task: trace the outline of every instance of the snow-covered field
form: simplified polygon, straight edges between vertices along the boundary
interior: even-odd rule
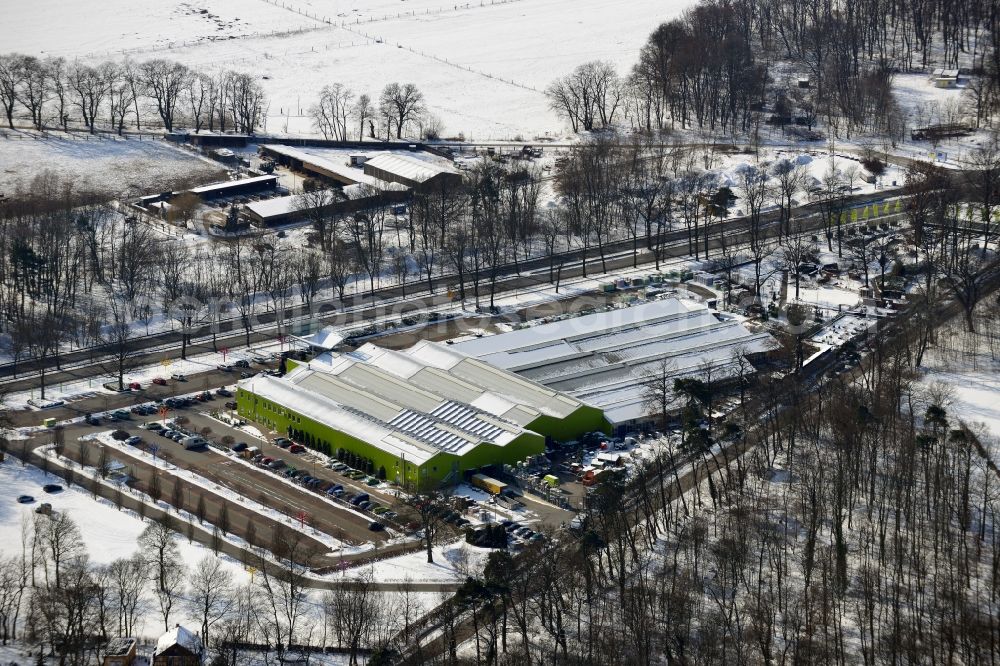
[[[108,501],[101,499],[95,500],[90,495],[76,487],[65,488],[65,483],[61,478],[50,475],[31,465],[23,466],[11,457],[0,465],[0,554],[13,555],[20,552],[22,522],[32,518],[34,510],[43,502],[50,503],[55,512],[67,512],[78,526],[91,559],[95,564],[107,564],[117,559],[133,555],[138,548],[137,539],[147,525],[129,510],[118,510]],[[180,538],[177,542],[186,566],[191,567],[212,551],[201,545]],[[222,559],[238,581],[249,580],[249,576],[240,564],[223,555]],[[64,486],[64,491],[51,494],[43,493],[42,486],[47,483],[58,483]],[[14,499],[21,495],[31,495],[36,501],[30,504],[17,504]]]
[[[172,182],[184,179],[216,178],[225,171],[218,165],[160,140],[117,140],[93,138],[81,134],[75,138],[63,138],[56,134],[43,140],[31,132],[8,132],[6,137],[0,135],[0,192],[11,193],[19,182],[26,188],[32,177],[46,169],[72,182],[78,190],[95,189],[128,196],[160,192]]]
[[[98,58],[117,57],[168,57],[209,70],[232,67],[260,74],[270,98],[267,131],[298,133],[309,130],[309,120],[302,116],[322,86],[336,81],[376,97],[383,84],[394,81],[414,82],[425,93],[430,111],[443,119],[447,134],[465,133],[467,138],[510,138],[560,131],[562,124],[548,107],[542,89],[556,77],[591,59],[609,60],[624,70],[631,66],[648,34],[660,23],[676,16],[693,3],[689,0],[637,0],[624,5],[603,0],[480,0],[458,4],[435,0],[376,0],[359,5],[341,0],[243,0],[205,0],[154,2],[61,3],[56,0],[44,0],[5,8],[0,34],[5,50]],[[306,30],[284,36],[266,36],[273,31]],[[45,31],[30,29],[45,24]]]
[[[970,425],[983,424],[994,440],[1000,440],[1000,361],[991,356],[987,341],[981,336],[977,348],[966,348],[970,337],[962,330],[963,322],[959,318],[949,323],[950,329],[945,329],[939,339],[939,346],[930,349],[925,360],[921,381],[927,387],[936,384],[948,387],[951,393],[950,404],[946,406],[950,420],[960,419]],[[981,333],[995,334],[990,328],[995,320],[980,318],[978,323]]]
[[[97,55],[142,49],[166,48],[174,43],[236,38],[242,36],[312,27],[315,22],[274,5],[256,0],[168,0],[161,2],[135,2],[128,0],[104,0],[98,3],[68,3],[63,0],[38,0],[37,2],[5,4],[2,34],[5,50],[70,57],[92,54]]]

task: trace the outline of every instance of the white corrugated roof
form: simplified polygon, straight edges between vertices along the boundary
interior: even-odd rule
[[[284,378],[277,378],[267,375],[258,375],[240,382],[240,387],[262,398],[286,407],[305,417],[373,445],[396,456],[403,457],[417,464],[423,464],[439,451],[435,448],[390,428],[378,419],[348,408],[328,397],[303,389],[287,379],[302,369],[297,369]]]
[[[494,415],[451,396],[445,397],[367,362],[362,353],[336,354],[326,353],[304,366],[299,366],[282,378],[258,376],[240,383],[241,388],[330,427],[421,464],[440,452],[463,455],[482,443],[504,446],[525,432],[516,422],[500,419]]]
[[[369,158],[364,165],[366,169],[370,167],[379,169],[393,174],[399,177],[416,182],[422,183],[442,173],[457,174],[458,172],[445,166],[403,155],[385,153]]]
[[[335,174],[342,179],[357,183],[377,184],[377,179],[365,174],[361,168],[353,167],[346,163],[342,154],[338,153],[332,153],[321,148],[296,147],[277,144],[265,144],[263,147],[273,152],[280,154],[311,164]]]
[[[448,351],[472,355],[499,368],[508,370],[601,409],[612,423],[642,418],[648,411],[645,405],[643,383],[651,372],[665,359],[670,363],[672,376],[699,375],[710,365],[714,378],[722,378],[732,371],[732,353],[740,346],[753,353],[774,349],[778,344],[768,333],[752,333],[738,319],[722,319],[703,305],[674,299],[668,299],[573,318],[502,334],[477,338],[454,344]]]
[[[252,202],[246,204],[245,208],[263,218],[267,218],[275,216],[282,215],[301,210],[306,206],[303,195],[290,195],[292,196],[279,197]]]

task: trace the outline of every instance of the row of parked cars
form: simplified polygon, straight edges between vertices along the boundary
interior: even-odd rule
[[[544,535],[529,528],[518,522],[505,519],[500,522],[511,539],[520,544],[527,544],[533,542],[544,540]]]
[[[387,507],[373,502],[368,493],[357,493],[349,496],[342,484],[312,476],[304,469],[300,469],[287,465],[282,459],[264,455],[263,453],[257,453],[249,458],[253,463],[285,476],[306,488],[344,501],[353,506],[377,516],[392,520],[399,516]],[[274,443],[280,447],[297,453],[293,447],[305,448],[284,438],[277,438]],[[232,450],[237,453],[242,453],[251,448],[244,442],[239,442],[233,445]],[[376,520],[369,523],[369,529],[373,531],[383,531],[386,525]]]
[[[355,481],[362,481],[368,485],[373,487],[378,486],[381,482],[380,480],[367,474],[363,471],[354,469],[343,463],[334,461],[327,464],[327,467]]]
[[[158,422],[152,422],[144,426],[147,430],[156,433],[165,438],[183,445],[185,449],[190,450],[204,448],[208,446],[208,441],[200,435],[188,431],[178,425],[171,422],[166,425],[161,424]]]

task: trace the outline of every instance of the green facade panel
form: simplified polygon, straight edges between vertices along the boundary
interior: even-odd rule
[[[458,481],[464,471],[476,469],[485,465],[501,463],[513,464],[527,457],[545,452],[545,436],[527,430],[503,447],[483,442],[461,457],[441,451],[420,465],[384,450],[376,445],[359,439],[330,426],[305,417],[286,406],[273,403],[241,387],[237,393],[237,412],[244,418],[264,425],[267,429],[286,435],[295,435],[294,439],[304,445],[333,456],[341,449],[371,460],[373,465],[370,473],[379,477],[380,468],[385,468],[385,479],[416,488],[435,487],[446,481]]]
[[[578,439],[587,433],[597,431],[610,433],[611,427],[601,410],[587,405],[581,405],[564,419],[546,415],[539,416],[525,427],[529,429],[558,441],[569,441]]]

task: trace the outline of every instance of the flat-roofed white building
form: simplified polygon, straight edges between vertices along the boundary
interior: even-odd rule
[[[622,428],[651,420],[645,386],[651,374],[658,371],[665,360],[673,377],[702,376],[709,367],[713,382],[732,376],[735,350],[751,355],[760,354],[777,348],[777,342],[767,332],[751,332],[741,319],[713,311],[701,304],[679,299],[665,299],[630,307],[619,308],[456,343],[451,349],[560,392],[600,409],[614,426]]]

